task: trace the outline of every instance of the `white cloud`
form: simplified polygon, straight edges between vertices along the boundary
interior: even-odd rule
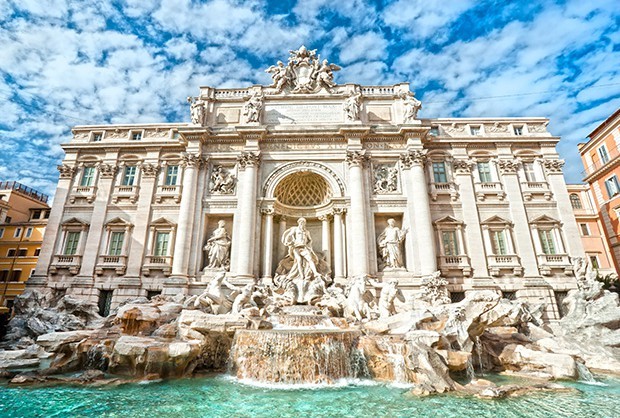
[[[349,63],[364,59],[367,60],[375,60],[387,56],[387,50],[388,43],[381,33],[373,32],[368,32],[353,36],[341,45],[340,61],[343,65]]]

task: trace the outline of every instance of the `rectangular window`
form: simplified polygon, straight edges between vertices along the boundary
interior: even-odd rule
[[[523,164],[523,168],[526,179],[529,182],[537,182],[535,167],[533,162],[524,162]]]
[[[125,232],[112,232],[110,238],[110,242],[108,254],[115,256],[122,255],[122,250],[124,239]]]
[[[590,235],[590,231],[588,226],[586,223],[582,223],[580,224],[581,234],[584,236],[588,236]]]
[[[30,238],[32,235],[33,229],[32,227],[28,227],[26,230],[25,236],[26,238]]]
[[[604,145],[599,148],[598,149],[598,153],[600,157],[600,159],[603,165],[609,161],[609,156],[606,148],[605,145]]]
[[[0,282],[6,282],[9,276],[9,270],[4,270],[0,271]]]
[[[432,164],[434,180],[435,183],[446,183],[447,181],[446,169],[445,164],[444,162],[433,162]]]
[[[80,232],[67,232],[63,254],[66,255],[74,255],[77,253],[78,245],[80,237]]]
[[[619,193],[620,193],[620,185],[616,176],[617,175],[614,175],[606,180],[605,179],[605,184],[608,194],[609,198],[611,198],[615,196]]]
[[[169,232],[157,232],[156,236],[154,256],[164,256],[168,255],[168,249],[170,234]]]
[[[543,252],[545,254],[551,255],[556,254],[556,250],[554,241],[553,236],[553,230],[539,230],[539,235]]]
[[[82,176],[80,182],[80,186],[85,187],[91,186],[94,184],[95,168],[96,167],[84,167],[83,169]]]
[[[42,211],[40,210],[34,210],[32,214],[32,218],[30,219],[37,220],[35,219],[40,219]]]
[[[102,140],[103,134],[104,133],[99,132],[95,132],[94,134],[93,132],[92,138],[93,142],[100,142]]]
[[[37,256],[37,258],[40,254],[41,250],[42,249],[38,248],[36,250],[35,248],[34,255],[35,256]]]
[[[470,130],[471,134],[472,135],[476,136],[481,135],[481,127],[479,126],[470,126]]]
[[[21,227],[17,227],[14,232],[14,238],[18,238],[20,237],[22,232],[22,228]]]
[[[496,231],[491,231],[491,237],[493,249],[493,253],[496,255],[504,255],[508,254],[508,250],[507,250],[505,230],[498,230]]]
[[[131,140],[137,141],[141,140],[142,136],[142,133],[140,132],[132,132],[131,135]]]
[[[172,165],[167,167],[165,181],[165,185],[171,186],[173,185],[177,185],[178,176],[179,168],[178,166],[172,166]]]
[[[492,182],[491,171],[489,162],[478,162],[477,165],[480,182],[485,183],[487,183]]]
[[[459,250],[457,238],[456,231],[442,231],[442,243],[444,255],[449,256],[455,256],[460,254]]]
[[[123,175],[122,184],[124,186],[133,186],[134,184],[136,172],[136,166],[125,166]]]
[[[514,126],[514,134],[517,136],[522,136],[523,134],[523,126]]]
[[[4,230],[4,228],[0,228],[0,238],[3,238],[5,228]]]
[[[98,302],[99,314],[105,317],[109,315],[110,311],[111,303],[113,295],[113,290],[100,290],[99,298]]]
[[[595,254],[594,256],[589,256],[590,262],[591,265],[593,269],[599,269],[600,267],[598,260],[598,258]]]
[[[19,249],[18,252],[17,256],[20,257],[26,257],[27,255],[27,249]]]
[[[11,273],[10,281],[15,282],[19,281],[20,280],[22,271],[20,270],[13,270],[12,275]]]
[[[18,250],[14,249],[8,249],[7,253],[7,257],[15,257],[16,255],[16,251]]]

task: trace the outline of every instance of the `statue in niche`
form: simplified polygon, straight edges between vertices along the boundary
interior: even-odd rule
[[[400,302],[405,302],[405,298],[403,292],[397,287],[399,282],[395,279],[391,279],[383,283],[370,279],[369,280],[370,284],[375,287],[381,289],[378,306],[379,312],[379,317],[383,319],[396,314],[395,304],[394,303],[397,298]]]
[[[216,194],[227,195],[234,194],[235,181],[236,179],[234,175],[227,169],[219,165],[214,167],[211,175],[209,185],[209,192],[212,194]]]
[[[388,225],[379,236],[377,240],[380,255],[385,268],[403,268],[404,266],[401,248],[401,245],[404,240],[408,230],[407,228],[403,230],[397,227],[394,219],[391,218],[386,221]]]
[[[246,123],[260,123],[260,117],[263,107],[263,97],[261,93],[254,92],[245,104],[244,106],[243,115],[244,113]]]
[[[348,121],[354,121],[359,120],[360,116],[361,100],[362,95],[360,91],[356,91],[349,96],[343,103],[343,108],[345,115],[345,119]]]
[[[397,167],[390,167],[385,165],[381,165],[376,168],[375,173],[374,192],[377,194],[393,193],[397,191],[398,187],[398,171]]]
[[[413,92],[402,92],[400,96],[404,108],[403,121],[405,123],[410,123],[414,121],[417,117],[418,112],[422,107],[422,102],[415,98]]]
[[[190,104],[190,112],[191,122],[194,124],[203,125],[205,117],[205,102],[199,97],[193,98],[195,97],[188,97],[187,100]]]
[[[213,232],[212,236],[208,239],[204,249],[208,263],[206,268],[211,269],[223,269],[228,270],[230,262],[229,251],[230,253],[231,240],[227,231],[225,228],[225,221],[223,220],[218,221],[218,227]]]

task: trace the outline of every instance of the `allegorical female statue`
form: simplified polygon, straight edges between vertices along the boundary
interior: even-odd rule
[[[401,244],[404,240],[408,230],[402,230],[395,225],[395,219],[388,219],[388,225],[378,237],[377,241],[380,253],[385,267],[390,268],[402,268],[404,266],[401,248]]]
[[[230,258],[229,254],[230,252],[231,240],[227,231],[225,228],[225,221],[221,219],[218,223],[218,228],[216,228],[204,247],[204,251],[206,252],[207,264],[207,268],[219,268],[228,270],[230,263]]]

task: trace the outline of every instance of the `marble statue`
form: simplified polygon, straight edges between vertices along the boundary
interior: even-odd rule
[[[205,102],[199,97],[193,98],[195,97],[188,97],[187,100],[190,104],[190,112],[191,122],[194,124],[203,125],[205,117]]]
[[[433,306],[442,305],[451,303],[450,294],[447,287],[448,281],[441,277],[441,271],[437,271],[423,280],[421,288],[422,290],[422,294],[421,298]]]
[[[185,303],[185,305],[193,305],[196,309],[202,306],[209,309],[214,314],[225,314],[231,311],[235,297],[239,290],[238,288],[227,281],[223,272],[215,276],[209,283],[205,291],[199,295],[190,297]],[[233,292],[229,296],[224,292],[222,288],[223,286]]]
[[[286,281],[296,282],[298,289],[298,299],[305,300],[305,294],[311,278],[320,278],[321,276],[317,269],[318,258],[312,248],[312,238],[309,231],[306,228],[306,218],[298,218],[297,225],[286,230],[282,237],[282,242],[288,249],[288,256],[293,259],[293,264],[286,277]]]
[[[212,236],[208,239],[204,249],[208,263],[206,268],[224,269],[228,270],[230,263],[229,251],[230,253],[231,240],[227,231],[225,228],[225,221],[223,220],[218,221],[218,227],[213,232]]]
[[[259,123],[263,107],[263,97],[261,93],[254,92],[246,102],[244,106],[243,113],[245,117],[245,123]]]
[[[388,225],[379,236],[377,240],[379,250],[383,263],[386,268],[404,268],[401,246],[409,229],[402,230],[395,225],[395,220],[391,218],[386,221]]]
[[[375,171],[374,192],[378,194],[392,193],[398,191],[398,171],[397,167],[391,167],[384,165],[379,165]]]
[[[255,283],[250,283],[243,287],[241,291],[234,300],[231,311],[232,314],[239,314],[243,309],[253,307],[257,307],[257,305],[253,298],[254,292]]]
[[[358,91],[351,94],[343,103],[343,110],[345,114],[345,119],[348,121],[354,121],[359,120],[360,116],[361,100],[362,94]]]
[[[400,95],[404,109],[403,122],[406,123],[410,123],[414,121],[417,117],[418,112],[422,107],[422,103],[414,97],[414,94],[410,92],[404,92]]]
[[[234,175],[227,169],[219,165],[214,167],[210,177],[209,188],[209,193],[214,194],[229,195],[234,194],[234,191],[236,179]]]
[[[354,319],[361,322],[364,319],[370,319],[372,314],[372,309],[370,304],[373,300],[373,296],[366,288],[366,278],[362,276],[351,278],[347,286],[348,293],[346,299],[344,309],[344,316]]]
[[[291,83],[292,79],[290,71],[290,66],[284,66],[283,61],[278,61],[276,66],[273,65],[264,71],[271,74],[273,83],[270,87],[275,88],[278,93],[283,91],[284,88]]]
[[[379,317],[383,319],[396,314],[395,304],[394,303],[397,298],[400,302],[405,302],[405,298],[403,292],[397,287],[399,282],[395,279],[390,279],[386,282],[382,283],[371,279],[369,279],[370,284],[376,288],[381,288],[378,307],[379,311]]]
[[[327,60],[323,60],[318,68],[315,73],[315,77],[318,85],[318,87],[324,87],[329,90],[331,88],[336,86],[336,84],[333,80],[333,71],[338,71],[342,68],[334,64],[329,64]]]

